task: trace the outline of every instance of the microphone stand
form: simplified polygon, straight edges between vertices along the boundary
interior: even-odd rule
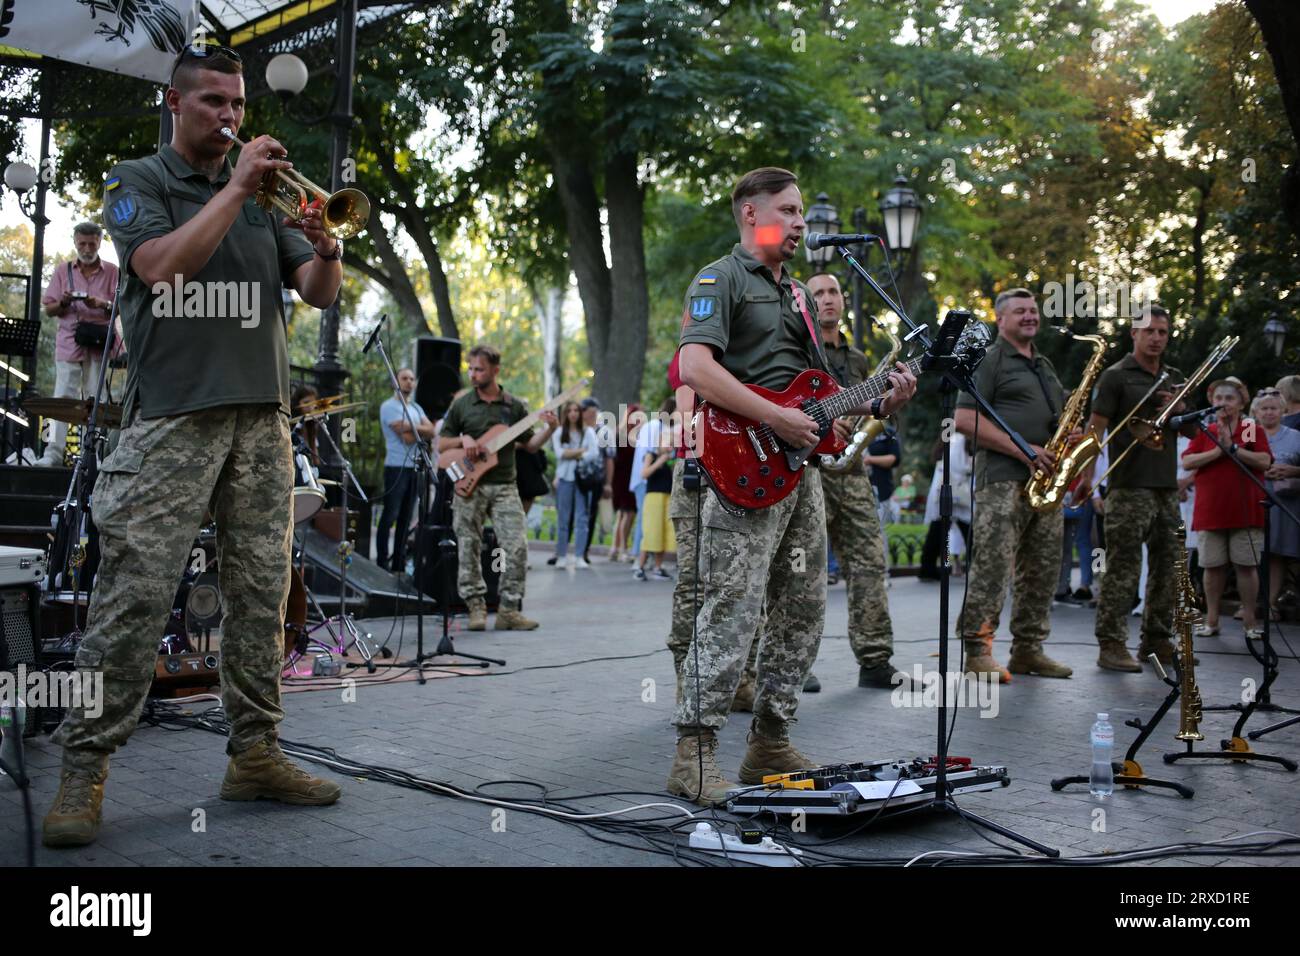
[[[87,518],[87,502],[93,491],[97,473],[97,451],[107,440],[100,427],[101,397],[104,393],[108,368],[113,350],[118,306],[125,279],[123,274],[109,311],[105,344],[87,426],[83,431],[67,492],[60,507],[65,518],[66,546],[63,553],[63,566],[59,570],[65,578],[70,565],[76,568],[73,574],[73,627],[63,641],[80,642],[81,626],[79,610],[82,573],[86,560],[85,548],[81,544],[82,527]],[[55,583],[56,569],[50,567],[48,582],[52,589]],[[90,586],[86,590],[89,603]],[[127,422],[122,422],[120,427],[126,427]]]
[[[467,653],[457,652],[450,636],[451,599],[448,578],[451,554],[455,553],[456,546],[449,533],[450,498],[448,494],[439,494],[440,509],[445,508],[448,513],[448,522],[444,525],[443,538],[438,543],[440,558],[439,567],[441,583],[439,600],[442,617],[442,638],[434,652],[426,653],[424,649],[424,630],[425,596],[422,585],[425,549],[422,542],[429,515],[428,486],[437,470],[424,444],[420,439],[407,402],[403,400],[402,405],[405,422],[415,437],[418,502],[416,547],[414,561],[417,614],[417,654],[412,660],[383,666],[415,669],[419,683],[427,683],[422,669],[425,661],[438,656],[452,656],[468,658],[475,663],[455,664],[459,666],[487,668],[489,664],[506,665],[506,661]],[[372,339],[387,369],[395,394],[401,394],[397,374],[377,330]],[[400,535],[406,529],[398,529]]]
[[[947,697],[948,645],[951,564],[947,546],[952,520],[951,443],[943,443],[943,473],[940,492],[940,525],[943,542],[940,569],[939,657],[940,682],[936,746],[936,782],[932,799],[925,805],[932,813],[951,813],[973,824],[1018,842],[1050,857],[1059,857],[1061,852],[958,806],[951,796],[948,787]],[[938,355],[925,326],[913,322],[845,246],[837,246],[841,256],[909,330],[903,341],[917,340],[927,352],[924,368],[942,371],[941,390],[944,420],[952,420],[956,391],[960,389],[972,397],[981,411],[995,423],[1031,462],[1037,455],[987,402],[978,391],[968,368],[951,355]]]
[[[1280,764],[1290,771],[1298,771],[1297,763],[1284,757],[1254,753],[1241,735],[1245,725],[1256,710],[1300,715],[1300,710],[1274,705],[1269,698],[1269,688],[1278,675],[1278,656],[1271,643],[1271,601],[1269,576],[1271,559],[1270,508],[1277,507],[1294,522],[1300,525],[1300,519],[1276,497],[1248,466],[1242,462],[1234,448],[1224,448],[1209,430],[1205,416],[1197,419],[1198,427],[1259,490],[1265,496],[1260,502],[1265,509],[1264,542],[1260,572],[1265,610],[1263,628],[1262,649],[1257,649],[1248,637],[1247,650],[1264,668],[1264,681],[1247,705],[1240,703],[1203,707],[1203,711],[1235,710],[1241,712],[1230,738],[1220,740],[1221,751],[1194,751],[1189,740],[1186,752],[1167,753],[1164,758],[1168,764],[1185,758],[1214,758],[1235,760],[1256,760]],[[1253,739],[1296,722],[1294,718],[1249,735]]]
[[[327,424],[318,430],[328,442],[341,465],[345,479],[341,484],[341,504],[342,510],[338,551],[340,572],[340,585],[338,619],[342,635],[338,636],[338,652],[345,655],[349,646],[356,646],[370,673],[375,673],[374,650],[370,633],[363,635],[359,632],[347,607],[347,569],[351,559],[351,545],[347,537],[349,482],[354,487],[363,504],[369,504],[368,499],[356,478],[349,462],[333,438]],[[329,630],[331,637],[335,636],[327,618],[315,630],[323,625]]]

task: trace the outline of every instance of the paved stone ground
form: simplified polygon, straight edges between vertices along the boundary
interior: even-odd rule
[[[546,552],[533,550],[526,609],[543,623],[534,633],[459,634],[460,648],[509,659],[491,675],[359,687],[355,703],[344,702],[337,690],[286,696],[285,739],[333,747],[350,758],[402,769],[469,788],[505,778],[543,782],[557,798],[600,791],[642,791],[657,800],[673,753],[671,660],[663,645],[671,585],[661,581],[636,582],[626,567],[600,560],[593,571],[556,571],[543,565]],[[220,737],[196,729],[176,732],[146,727],[113,759],[100,842],[84,850],[38,851],[40,864],[100,866],[221,865],[670,865],[666,857],[602,844],[569,826],[510,810],[499,833],[488,806],[335,775],[345,790],[339,804],[322,810],[221,802],[216,795],[226,762]],[[1140,756],[1148,772],[1194,786],[1192,801],[1159,791],[1121,791],[1105,802],[1106,832],[1093,832],[1095,802],[1082,786],[1054,795],[1050,778],[1089,770],[1088,732],[1096,711],[1110,712],[1121,751],[1135,735],[1122,721],[1151,714],[1166,689],[1148,670],[1139,676],[1097,670],[1090,609],[1057,607],[1049,650],[1077,672],[1069,682],[1020,677],[1000,691],[995,719],[960,710],[952,752],[1010,768],[1011,787],[962,797],[961,805],[1072,855],[1227,837],[1267,828],[1300,831],[1300,789],[1296,775],[1275,766],[1208,761],[1165,767],[1159,754],[1175,748],[1176,708]],[[846,596],[843,584],[831,588],[825,640],[815,669],[825,690],[805,697],[793,737],[806,754],[826,762],[928,755],[934,751],[935,710],[893,707],[889,690],[859,690],[847,639]],[[994,848],[959,819],[912,819],[879,825],[839,843],[836,850],[871,857],[908,857],[938,848],[990,853]],[[897,643],[896,666],[935,669],[938,587],[905,577],[890,590]],[[1207,704],[1231,702],[1259,669],[1245,651],[1239,625],[1229,622],[1222,638],[1203,641],[1197,678]],[[22,860],[23,821],[18,793],[0,782],[0,864]],[[56,789],[57,752],[43,736],[29,748],[37,823]],[[722,733],[721,764],[734,774],[744,751],[747,720],[734,720]],[[1286,658],[1272,695],[1279,703],[1300,704],[1300,669]],[[1300,759],[1300,727],[1256,742],[1255,749]],[[1218,856],[1175,859],[1174,864],[1205,866],[1223,863],[1286,865],[1290,860]],[[1211,747],[1229,730],[1236,715],[1208,714],[1202,728]],[[406,623],[400,657],[408,657],[414,644],[414,620]],[[492,792],[535,796],[537,791],[516,785]],[[206,813],[206,832],[192,832],[197,809]],[[608,798],[584,803],[604,810],[617,804]],[[375,634],[387,633],[387,620],[368,622]],[[1292,647],[1300,648],[1300,633],[1287,632]],[[1248,729],[1273,722],[1261,714]],[[642,700],[652,680],[655,700]]]

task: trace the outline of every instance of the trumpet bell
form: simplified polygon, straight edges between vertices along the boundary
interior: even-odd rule
[[[354,188],[345,188],[327,196],[322,211],[322,224],[325,232],[332,237],[341,240],[352,238],[364,230],[370,217],[371,203],[363,192]]]

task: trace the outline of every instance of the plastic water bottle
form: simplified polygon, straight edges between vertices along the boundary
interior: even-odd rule
[[[1106,797],[1112,795],[1114,787],[1112,759],[1114,740],[1114,730],[1108,719],[1108,713],[1098,713],[1096,721],[1091,729],[1092,763],[1090,778],[1090,794],[1099,797]]]

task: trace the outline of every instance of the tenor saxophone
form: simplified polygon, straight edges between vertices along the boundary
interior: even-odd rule
[[[857,418],[853,427],[854,431],[848,444],[838,457],[823,456],[821,462],[822,470],[837,474],[848,472],[858,467],[868,447],[883,431],[887,421],[874,419],[871,415],[866,414]],[[892,344],[890,350],[871,374],[876,375],[893,366],[902,348],[902,343],[892,330],[880,325]]]
[[[1178,638],[1180,693],[1180,723],[1177,739],[1185,741],[1199,741],[1204,739],[1198,728],[1203,716],[1201,696],[1195,678],[1195,660],[1193,650],[1193,637],[1195,629],[1202,621],[1196,602],[1196,595],[1189,571],[1185,541],[1185,527],[1181,522],[1177,528],[1175,544],[1177,557],[1176,570],[1177,604],[1174,617],[1174,625]]]
[[[1059,418],[1056,430],[1044,449],[1056,463],[1055,470],[1049,475],[1037,471],[1027,482],[1025,491],[1030,507],[1038,513],[1062,508],[1067,491],[1077,478],[1090,468],[1100,450],[1101,440],[1094,430],[1089,429],[1079,441],[1071,444],[1072,433],[1084,425],[1084,415],[1093,387],[1103,368],[1107,343],[1101,336],[1075,334],[1068,329],[1057,329],[1075,340],[1093,343],[1094,353],[1085,367],[1080,384],[1071,394]]]

